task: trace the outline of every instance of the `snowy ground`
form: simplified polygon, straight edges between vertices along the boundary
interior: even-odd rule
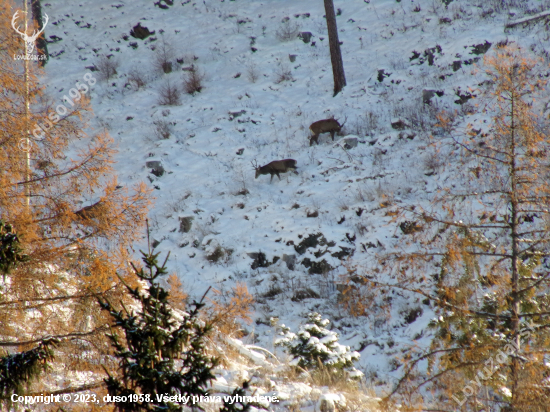
[[[430,337],[425,328],[433,313],[416,298],[403,295],[388,317],[384,311],[355,319],[337,304],[336,282],[354,265],[367,271],[377,253],[391,251],[406,237],[392,219],[392,205],[423,204],[452,171],[452,157],[444,174],[434,160],[429,136],[438,136],[435,115],[438,110],[463,111],[466,106],[454,103],[471,88],[475,89],[484,79],[480,66],[487,44],[513,40],[544,57],[549,37],[542,23],[505,31],[505,24],[548,9],[550,1],[525,1],[515,9],[503,6],[501,1],[457,1],[445,3],[437,0],[334,0],[348,86],[334,98],[323,1],[287,0],[179,1],[166,11],[154,6],[153,0],[82,0],[75,2],[51,0],[43,5],[50,20],[45,34],[62,39],[48,45],[52,57],[45,68],[50,95],[59,100],[103,55],[118,63],[116,76],[96,82],[91,93],[96,129],[106,128],[120,146],[116,167],[122,185],[145,181],[155,188],[156,203],[150,214],[152,233],[160,251],[171,252],[170,269],[176,272],[190,295],[201,295],[209,285],[226,291],[241,280],[257,297],[256,322],[248,328],[245,342],[273,350],[274,329],[268,324],[271,316],[294,329],[312,309],[331,319],[343,342],[362,354],[357,366],[381,395],[398,375],[393,358],[407,345],[429,346]],[[317,146],[309,147],[308,128],[312,122],[333,116],[345,122],[344,133],[358,138],[358,146],[348,150],[323,133]],[[203,89],[193,96],[183,93],[179,106],[159,106],[159,91],[168,82],[181,88],[191,63],[204,74]],[[297,160],[298,174],[288,174],[269,182],[269,175],[254,179],[253,160],[262,165],[286,157]],[[153,64],[163,41],[170,48],[174,72],[165,74]],[[282,42],[277,34],[286,28],[314,34],[309,44],[297,39]],[[127,36],[138,22],[156,33],[144,41]],[[297,252],[300,241],[320,232],[326,242]],[[250,255],[261,252],[274,265],[253,269]],[[153,122],[169,127],[170,138],[160,139]],[[151,173],[150,161],[160,161],[165,173],[159,177]],[[139,89],[128,79],[132,71],[147,82]],[[325,262],[312,272],[301,263],[307,258],[312,262]],[[423,102],[424,90],[438,91],[429,104]],[[181,218],[192,217],[190,231],[182,232]],[[420,315],[410,324],[403,318],[420,307]],[[282,259],[296,257],[294,271]],[[317,298],[303,298],[303,292],[315,292]]]

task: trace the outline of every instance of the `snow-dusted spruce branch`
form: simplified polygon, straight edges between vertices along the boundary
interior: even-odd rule
[[[87,332],[75,332],[67,334],[61,335],[47,335],[40,338],[27,341],[18,341],[14,342],[4,341],[0,341],[0,347],[11,347],[29,344],[33,344],[42,342],[42,341],[50,339],[65,340],[79,339],[79,338],[92,335],[99,332],[108,330],[109,329],[107,325],[104,325]]]

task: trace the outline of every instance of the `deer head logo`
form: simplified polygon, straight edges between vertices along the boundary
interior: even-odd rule
[[[30,37],[24,32],[20,31],[16,25],[16,19],[17,21],[19,11],[15,11],[17,12],[13,15],[12,22],[12,26],[15,31],[22,36],[23,40],[25,41],[26,45],[25,51],[27,56],[31,55],[34,50],[35,42],[38,37],[44,30],[48,22],[48,18],[47,14],[44,14],[44,20],[43,24],[42,29],[37,32],[36,33],[36,29]]]

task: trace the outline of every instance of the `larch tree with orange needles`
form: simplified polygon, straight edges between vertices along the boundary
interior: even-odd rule
[[[91,114],[86,93],[94,86],[95,80],[91,73],[83,74],[71,104],[64,100],[65,110],[59,108],[59,98],[55,103],[43,93],[39,77],[43,75],[32,61],[25,71],[25,63],[13,57],[24,53],[23,40],[11,27],[11,19],[16,10],[10,1],[0,0],[0,133],[0,218],[11,224],[19,233],[22,247],[30,259],[2,279],[0,294],[0,346],[11,351],[32,349],[46,337],[61,339],[55,352],[57,381],[64,381],[60,386],[36,385],[33,390],[78,390],[83,387],[73,379],[77,372],[100,371],[100,364],[105,361],[110,348],[103,335],[107,321],[96,303],[96,296],[118,297],[123,292],[115,272],[127,273],[128,251],[140,234],[150,202],[149,190],[141,183],[130,189],[119,186],[112,168],[115,151],[112,140],[106,132],[90,135],[85,133]]]
[[[385,291],[398,289],[419,296],[434,307],[437,317],[429,324],[434,332],[431,348],[413,348],[403,359],[403,374],[388,399],[400,399],[412,409],[422,403],[435,410],[533,412],[548,410],[550,391],[548,386],[550,346],[550,145],[548,121],[535,113],[545,91],[544,77],[539,76],[539,62],[517,47],[499,47],[493,56],[485,58],[486,88],[481,93],[477,111],[461,119],[442,115],[440,127],[450,133],[439,141],[442,153],[449,147],[463,173],[441,173],[441,188],[428,209],[417,205],[403,208],[399,217],[415,228],[407,236],[411,241],[402,243],[403,252],[381,256],[381,273],[369,278],[370,285]]]

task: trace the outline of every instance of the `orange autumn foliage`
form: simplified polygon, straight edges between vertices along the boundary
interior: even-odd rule
[[[63,370],[65,381],[59,386],[72,388],[75,372],[100,371],[102,363],[108,363],[109,346],[104,337],[106,321],[96,302],[96,295],[121,296],[120,282],[115,272],[126,273],[131,246],[141,233],[147,211],[151,203],[150,192],[142,182],[130,188],[120,186],[113,169],[115,150],[112,138],[105,132],[85,134],[93,114],[86,94],[72,106],[65,102],[68,112],[53,122],[54,105],[59,103],[60,97],[53,99],[44,93],[44,75],[34,62],[25,63],[12,57],[24,53],[24,42],[11,26],[11,18],[16,10],[12,1],[0,0],[0,7],[0,120],[0,218],[10,223],[19,233],[23,248],[30,260],[11,273],[2,283],[0,299],[1,346],[21,350],[31,348],[44,336],[57,336],[63,338],[55,356]],[[37,139],[31,132],[37,124],[52,125]],[[87,76],[89,89],[93,87],[92,77]],[[46,386],[38,384],[35,390],[45,390]],[[131,284],[136,280],[129,278]]]

